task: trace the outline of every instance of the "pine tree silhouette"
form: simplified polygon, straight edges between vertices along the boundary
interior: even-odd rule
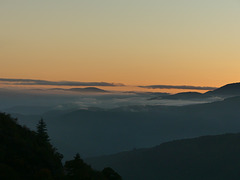
[[[39,138],[45,142],[49,142],[50,141],[47,131],[46,123],[44,122],[42,118],[41,118],[37,125],[37,134]]]

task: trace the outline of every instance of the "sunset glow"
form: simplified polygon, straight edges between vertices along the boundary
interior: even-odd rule
[[[225,84],[239,81],[240,55],[239,49],[240,45],[240,2],[236,0],[203,0],[199,1],[187,0],[173,0],[169,1],[161,0],[125,0],[117,1],[107,0],[103,1],[93,0],[70,1],[58,0],[44,1],[14,0],[2,0],[0,4],[0,20],[1,24],[0,43],[0,59],[1,65],[0,78],[38,79],[52,81],[108,82],[113,83],[122,83],[128,85],[126,90],[136,90],[136,86],[159,85],[178,85],[201,86],[219,87]],[[158,90],[146,89],[150,91],[160,91]],[[170,92],[173,90],[161,90]]]

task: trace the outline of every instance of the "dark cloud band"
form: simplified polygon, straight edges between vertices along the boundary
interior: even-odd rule
[[[0,78],[0,82],[10,83],[16,85],[45,85],[62,86],[124,86],[124,84],[111,83],[103,82],[84,82],[66,81],[47,81],[43,80],[25,79],[14,79]]]
[[[171,85],[151,85],[149,86],[139,86],[137,87],[152,89],[179,89],[194,90],[213,90],[218,88],[216,87],[209,87],[195,86],[191,86],[183,85],[179,86]]]
[[[44,80],[28,79],[16,79],[4,78],[0,78],[0,82],[4,83],[8,83],[16,85],[43,85],[62,86],[113,86],[125,86],[124,84],[116,83],[98,82],[85,82],[67,81],[48,81]],[[180,85],[182,86],[168,85],[152,85],[148,86],[138,86],[138,87],[150,89],[179,89],[198,90],[213,90],[217,88],[218,87],[210,87],[194,86]]]

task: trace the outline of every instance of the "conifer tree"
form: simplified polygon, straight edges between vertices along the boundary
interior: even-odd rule
[[[49,142],[50,141],[47,131],[46,124],[43,120],[42,118],[41,118],[37,125],[37,135],[45,142]]]

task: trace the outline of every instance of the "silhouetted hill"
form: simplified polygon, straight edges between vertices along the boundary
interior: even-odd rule
[[[212,91],[207,91],[209,92],[205,93],[205,95],[218,96],[230,97],[231,96],[240,96],[240,83],[231,83],[233,84],[228,84],[221,87],[217,89]]]
[[[32,131],[25,127],[23,127],[17,124],[17,120],[10,117],[11,116],[0,112],[0,180],[17,180],[21,179],[28,180],[58,180],[62,179],[67,180],[77,179],[90,180],[121,180],[121,176],[117,174],[114,170],[108,167],[103,169],[103,171],[98,171],[94,170],[81,159],[79,154],[76,155],[73,160],[66,161],[64,167],[61,162],[62,157],[50,143],[49,141],[49,137],[46,130],[46,126],[45,122],[41,119],[37,125],[37,132]]]
[[[0,113],[0,137],[1,141],[0,146],[0,179],[37,179],[52,178],[56,179],[60,178],[63,174],[63,168],[61,162],[61,155],[52,147],[50,143],[43,141],[35,132],[31,131],[25,127],[21,127],[21,126],[17,124],[15,119],[13,119],[8,115]]]
[[[222,97],[226,98],[227,97],[240,96],[240,83],[231,83],[233,84],[228,84],[214,90],[204,93],[204,94],[196,92],[185,92],[169,95],[163,96],[159,96],[151,98],[150,100],[163,99],[180,100],[203,100],[207,98],[216,97]]]
[[[163,96],[159,96],[148,99],[151,100],[188,100],[201,101],[205,101],[210,98],[213,98],[213,96],[207,94],[203,94],[198,92],[180,92],[182,93],[170,94]],[[213,99],[212,99],[213,101],[215,100]]]
[[[105,93],[109,91],[107,91],[99,88],[93,87],[88,87],[84,88],[72,88],[68,89],[58,88],[53,88],[49,90],[54,90],[67,91],[71,91],[85,93]]]
[[[71,91],[82,92],[91,93],[104,93],[109,91],[107,91],[99,88],[93,87],[87,87],[85,88],[72,88],[68,90]]]
[[[224,134],[226,135],[207,136],[191,139],[180,140],[164,143],[153,148],[135,150],[126,152],[119,153],[114,155],[91,158],[85,160],[95,168],[101,168],[105,166],[110,166],[117,170],[122,176],[124,180],[191,180],[238,180],[240,176],[240,134]]]
[[[194,99],[199,100],[203,98],[207,98],[203,96],[203,94],[196,92],[182,92],[184,93],[179,93],[175,94],[162,97],[162,99],[181,99],[185,100]]]

